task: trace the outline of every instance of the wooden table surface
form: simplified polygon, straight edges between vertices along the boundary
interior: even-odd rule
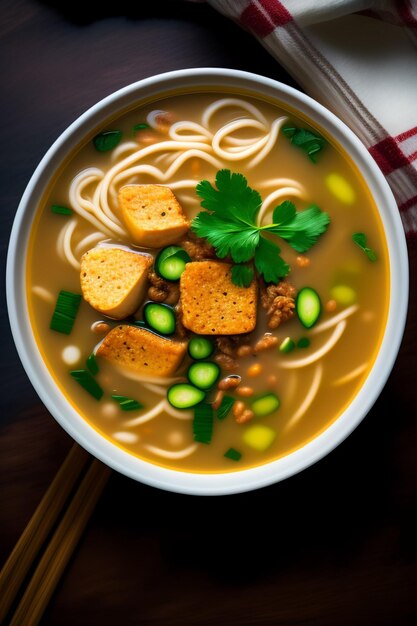
[[[417,244],[410,251],[412,289],[409,320],[401,352],[387,386],[369,415],[348,440],[318,464],[287,481],[251,494],[214,498],[182,496],[155,490],[114,473],[42,621],[43,626],[140,625],[221,625],[253,624],[338,626],[365,625],[403,626],[417,623],[417,393],[416,290]],[[1,262],[4,267],[8,238],[18,201],[34,168],[50,144],[73,119],[98,100],[121,86],[158,72],[195,66],[224,66],[253,71],[293,84],[292,80],[248,34],[204,5],[184,5],[172,2],[137,3],[137,10],[127,13],[122,7],[109,14],[86,14],[86,1],[2,0],[0,29],[1,105]],[[0,405],[1,413],[0,561],[4,562],[73,442],[43,407],[27,378],[15,351],[9,330],[3,289],[1,295]]]

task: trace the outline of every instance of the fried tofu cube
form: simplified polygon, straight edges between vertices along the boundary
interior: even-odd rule
[[[97,350],[97,355],[122,368],[131,370],[141,375],[167,377],[174,374],[184,358],[187,348],[187,342],[181,342],[162,337],[146,329],[129,325],[119,325],[111,330],[106,336]]]
[[[162,185],[146,184],[148,185],[128,185],[121,188],[119,192],[119,205],[123,219],[134,243],[147,247],[154,248],[162,247],[177,242],[188,230],[191,224],[184,214],[181,206],[170,188]]]
[[[215,261],[189,262],[180,278],[180,299],[183,325],[194,333],[208,335],[231,335],[251,332],[256,327],[257,307],[257,286],[254,279],[248,288],[235,286],[231,278],[232,264]]]
[[[141,254],[114,247],[99,246],[90,250],[84,254],[81,260],[80,279],[81,287],[84,299],[95,309],[105,315],[115,319],[122,319],[134,313],[138,308],[145,295],[147,283],[148,270],[152,263],[152,259],[150,255]]]

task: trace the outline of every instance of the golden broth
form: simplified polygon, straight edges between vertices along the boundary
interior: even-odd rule
[[[50,371],[63,393],[91,425],[115,444],[148,461],[181,470],[203,472],[234,471],[262,464],[287,454],[305,444],[329,426],[343,411],[361,387],[377,354],[386,321],[389,295],[388,253],[378,211],[361,177],[345,154],[333,145],[327,145],[315,165],[280,133],[270,153],[255,167],[249,168],[250,159],[234,161],[222,160],[222,166],[246,175],[250,186],[258,190],[264,198],[277,187],[267,181],[287,177],[301,184],[305,191],[305,200],[283,195],[272,207],[288,197],[301,209],[314,202],[330,214],[330,228],[306,254],[312,263],[307,267],[298,267],[294,250],[280,239],[282,255],[292,268],[288,278],[298,289],[309,285],[319,293],[323,304],[331,298],[331,288],[345,283],[356,291],[358,308],[345,322],[322,331],[304,329],[296,317],[272,332],[281,340],[288,336],[296,340],[308,336],[311,345],[282,355],[276,348],[240,360],[238,374],[242,376],[242,386],[249,385],[258,393],[273,391],[280,397],[281,406],[273,415],[239,426],[231,414],[223,421],[215,420],[211,445],[199,444],[194,452],[182,459],[164,458],[152,451],[152,447],[160,448],[172,456],[193,444],[192,411],[183,412],[182,419],[164,412],[136,426],[135,421],[155,405],[164,401],[165,393],[159,394],[100,359],[97,380],[106,392],[99,403],[72,379],[69,371],[83,367],[100,338],[91,331],[91,325],[104,317],[83,301],[71,334],[67,336],[50,330],[49,325],[57,294],[63,289],[80,293],[79,273],[56,251],[61,231],[72,218],[76,221],[71,247],[77,257],[77,243],[97,229],[81,217],[56,215],[49,210],[52,204],[69,205],[69,187],[74,177],[86,167],[97,167],[107,172],[115,152],[98,153],[90,141],[72,156],[44,199],[30,242],[27,269],[27,291],[32,325],[39,348]],[[143,121],[151,110],[160,109],[170,112],[175,120],[188,120],[199,123],[206,107],[226,94],[201,93],[171,96],[130,112],[109,127],[123,130],[123,141],[150,140],[167,141],[167,135],[143,131],[132,137],[132,126]],[[213,180],[217,168],[197,156],[185,162],[167,185],[179,180]],[[243,443],[243,432],[256,422],[270,426],[278,432],[274,443],[267,451],[259,452]],[[324,182],[331,173],[339,174],[354,191],[356,198],[350,205],[341,201]],[[317,361],[302,367],[288,368],[288,363],[308,357],[325,346],[345,323],[344,331],[332,350]],[[192,217],[201,209],[193,188],[174,190],[187,216]],[[246,113],[235,105],[217,112],[212,119],[214,130],[229,121],[245,117]],[[111,398],[111,393],[139,399],[146,406],[142,411],[123,412]],[[378,261],[372,264],[350,237],[355,232],[366,232],[369,244],[377,253]],[[269,123],[286,112],[269,103],[244,97],[245,101],[257,106]],[[161,159],[159,154],[151,154],[146,162],[165,171],[170,165],[169,155]],[[79,357],[71,367],[63,361],[62,353],[69,345],[79,349]],[[267,329],[264,310],[259,306],[256,334],[260,338]],[[333,314],[323,311],[317,326],[338,315],[349,307],[339,306]],[[235,463],[223,456],[231,446],[242,453],[240,461]],[[262,373],[251,379],[246,372],[254,362],[261,364]],[[132,182],[161,182],[146,174],[138,174]],[[305,413],[298,417],[316,386],[318,391]],[[187,356],[178,375],[184,374],[190,362]],[[306,127],[305,122],[287,114],[296,125]],[[247,138],[252,134],[246,129],[235,136]],[[113,242],[129,244],[127,239],[112,237]],[[276,383],[270,382],[270,375],[276,376]],[[117,206],[113,203],[112,209],[117,215]]]

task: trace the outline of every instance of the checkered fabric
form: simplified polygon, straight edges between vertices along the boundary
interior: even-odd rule
[[[256,36],[262,44],[289,72],[307,92],[338,115],[362,140],[386,177],[396,198],[408,238],[417,238],[417,46],[417,0],[281,0],[206,0],[218,11],[231,18]]]

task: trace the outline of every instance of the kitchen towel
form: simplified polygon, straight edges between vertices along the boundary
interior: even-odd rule
[[[417,238],[417,46],[417,0],[282,0],[206,0],[209,4],[253,34],[262,44],[297,81],[306,92],[335,113],[360,137],[386,177],[396,198],[408,239]]]

